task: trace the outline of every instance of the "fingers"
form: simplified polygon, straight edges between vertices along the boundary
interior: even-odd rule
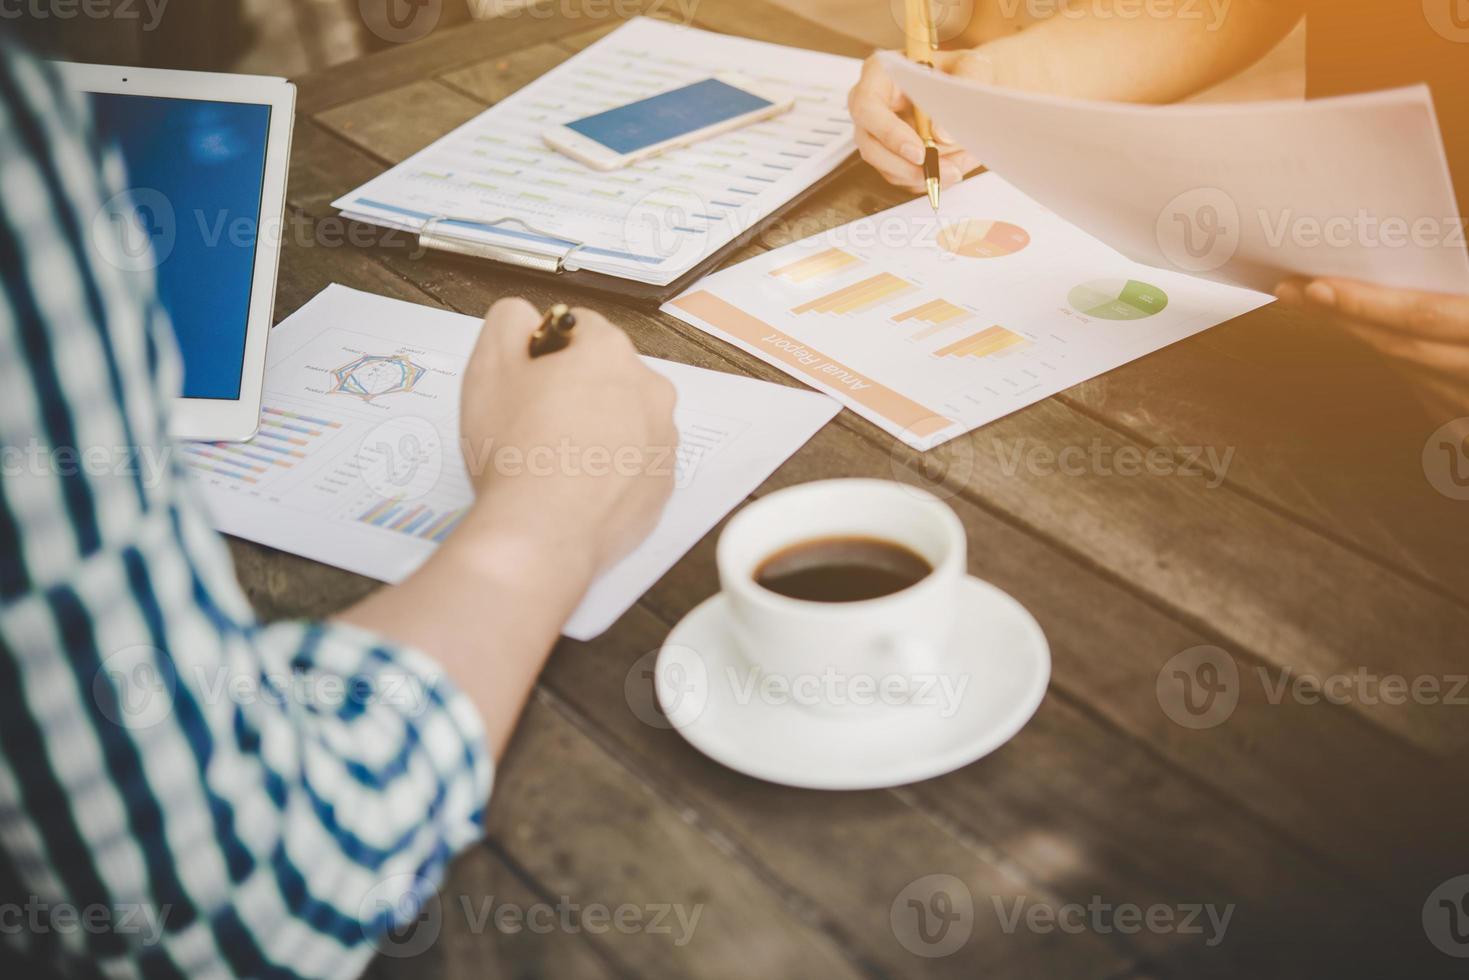
[[[1283,303],[1334,313],[1340,316],[1419,337],[1469,347],[1469,296],[1433,293],[1384,287],[1349,279],[1291,277],[1277,286],[1276,295]]]
[[[855,136],[861,157],[890,183],[916,193],[922,189],[924,177],[921,167],[900,157],[869,134],[859,130]]]
[[[492,349],[503,355],[514,350],[525,351],[531,335],[538,327],[543,314],[533,305],[521,297],[506,297],[498,300],[492,305],[485,318],[485,324],[476,347],[476,351]]]
[[[865,62],[860,80],[849,95],[848,107],[854,123],[859,132],[865,132],[896,156],[916,166],[922,163],[924,148],[915,130],[897,114],[908,106],[907,100],[887,76],[874,56]]]

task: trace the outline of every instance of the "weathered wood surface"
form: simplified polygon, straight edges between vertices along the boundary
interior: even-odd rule
[[[945,493],[968,528],[971,570],[1016,595],[1042,622],[1056,658],[1051,693],[1035,720],[1006,748],[958,773],[894,791],[821,795],[762,784],[712,764],[659,724],[645,668],[669,626],[715,588],[712,532],[603,638],[559,645],[498,780],[488,844],[461,859],[443,893],[435,941],[415,956],[382,956],[374,976],[712,976],[1160,977],[1448,974],[1454,963],[1429,944],[1420,921],[1429,891],[1469,866],[1462,830],[1469,705],[1313,699],[1313,677],[1384,675],[1438,678],[1444,693],[1469,669],[1468,506],[1436,494],[1418,461],[1425,438],[1443,421],[1423,418],[1386,367],[1327,328],[1267,308],[1087,383],[921,456],[845,412],[756,492],[830,476],[865,475],[906,480]],[[608,3],[577,1],[464,27],[302,80],[278,318],[332,282],[475,314],[506,292],[549,302],[549,288],[494,268],[418,253],[409,237],[343,223],[328,204],[617,26]],[[369,591],[375,583],[243,542],[231,543],[242,579],[265,616],[328,615]],[[1202,731],[1175,724],[1160,704],[1157,677],[1174,655],[1204,644],[1224,649],[1240,670],[1239,703],[1225,723]],[[1095,903],[1233,908],[1223,942],[1171,929],[1068,931],[1008,923],[1014,909]],[[971,938],[950,956],[919,957],[900,941],[893,905],[907,884],[930,874],[954,875],[974,899]],[[676,906],[702,913],[687,943],[651,930],[624,933],[573,920],[546,933],[498,928],[480,914],[488,907]],[[792,385],[790,378],[668,317],[629,312],[594,299],[649,354]],[[692,9],[697,26],[859,56],[863,47],[759,1],[708,0]],[[870,174],[856,173],[759,237],[747,255],[901,201]],[[1177,463],[1168,475],[1092,466],[1070,476],[1035,463],[1070,449],[1105,458],[1156,447]],[[641,8],[667,18],[681,9],[648,1]],[[1184,465],[1210,449],[1220,466]]]

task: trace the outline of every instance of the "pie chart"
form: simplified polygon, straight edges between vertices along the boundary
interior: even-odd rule
[[[993,258],[1011,255],[1025,248],[1030,242],[1030,236],[1026,230],[1016,225],[1002,221],[974,219],[968,219],[945,225],[937,234],[937,242],[941,248],[953,254],[970,258]]]
[[[1146,318],[1161,312],[1168,305],[1168,297],[1161,288],[1136,280],[1111,279],[1091,281],[1074,287],[1068,295],[1068,301],[1073,308],[1088,316],[1110,320],[1134,320]]]

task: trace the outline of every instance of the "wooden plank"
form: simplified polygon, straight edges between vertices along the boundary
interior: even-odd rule
[[[311,116],[329,108],[479,61],[589,30],[593,26],[623,21],[624,17],[647,5],[634,0],[619,0],[616,12],[606,0],[558,0],[554,17],[529,9],[516,16],[508,16],[463,25],[436,34],[415,43],[400,45],[367,58],[338,65],[298,79],[297,111]]]
[[[1390,362],[1328,323],[1271,308],[1211,330],[1193,342],[1177,345],[1160,358],[1146,358],[1067,391],[1067,400],[1159,446],[1212,446],[1230,449],[1228,480],[1302,519],[1438,586],[1452,597],[1469,597],[1469,564],[1461,559],[1469,540],[1469,522],[1462,521],[1460,502],[1440,494],[1426,476],[1421,458],[1428,436],[1448,419],[1428,418]]]
[[[568,50],[557,44],[548,42],[479,62],[439,76],[439,80],[481,103],[482,107],[498,102],[569,58]]]
[[[566,896],[582,906],[634,907],[648,923],[659,907],[673,907],[662,922],[669,932],[608,930],[588,937],[633,975],[682,978],[859,977],[863,975],[829,936],[813,925],[753,871],[707,836],[702,827],[666,802],[539,695],[529,705],[498,775],[488,823],[493,839],[553,895]]]
[[[315,118],[322,126],[352,143],[365,148],[375,156],[396,163],[410,156],[483,111],[483,105],[434,80],[424,80],[385,90],[317,114]]]
[[[557,907],[561,897],[543,893],[535,882],[527,879],[487,845],[463,853],[455,862],[434,903],[426,906],[428,939],[415,932],[377,958],[369,975],[374,980],[418,980],[429,976],[445,980],[506,980],[523,977],[554,977],[558,980],[612,980],[618,975],[584,934],[561,928]]]

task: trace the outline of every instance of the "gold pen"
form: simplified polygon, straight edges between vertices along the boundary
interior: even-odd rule
[[[533,359],[562,349],[570,344],[572,330],[576,324],[576,319],[566,304],[556,303],[544,313],[539,326],[529,340],[529,357]]]
[[[906,53],[911,60],[933,68],[933,53],[938,49],[936,30],[928,0],[906,0]],[[928,198],[934,211],[938,212],[940,200],[940,154],[933,134],[931,122],[925,113],[915,105],[913,110],[915,127],[925,146],[923,170]]]

